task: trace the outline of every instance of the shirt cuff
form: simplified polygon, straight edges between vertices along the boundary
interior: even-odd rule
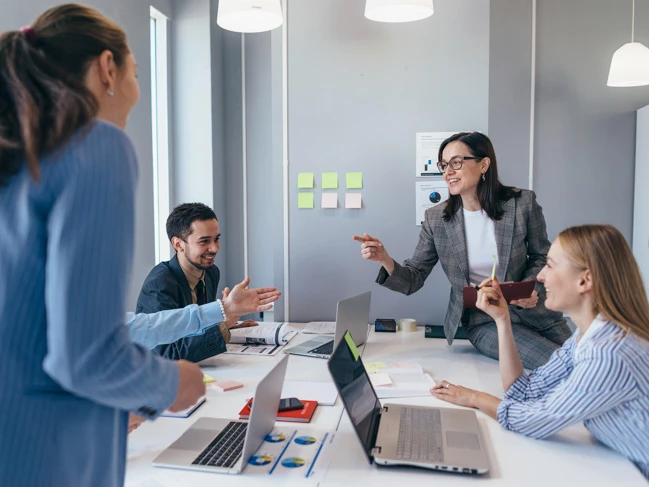
[[[507,430],[511,430],[512,428],[509,421],[509,410],[510,406],[514,405],[515,401],[504,399],[500,403],[497,409],[497,419],[499,423],[503,428]]]
[[[529,384],[529,376],[524,372],[510,387],[506,392],[504,396],[505,400],[516,401],[521,402],[526,400],[526,394]]]
[[[225,322],[221,321],[218,325],[220,331],[225,342],[225,343],[229,343],[231,338],[231,333],[227,326]]]

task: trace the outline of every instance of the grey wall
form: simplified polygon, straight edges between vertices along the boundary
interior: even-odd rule
[[[96,8],[119,23],[126,31],[130,45],[138,63],[141,97],[139,103],[132,111],[126,131],[134,142],[139,161],[139,178],[136,205],[136,233],[134,237],[134,264],[131,289],[128,302],[129,309],[134,309],[136,300],[142,281],[154,263],[153,194],[152,179],[152,140],[151,117],[150,55],[149,8],[151,4],[167,15],[171,13],[171,2],[167,0],[96,0],[83,3]],[[47,9],[62,2],[54,0],[32,0],[18,3],[13,0],[0,0],[0,31],[12,30],[31,23],[35,18]]]
[[[352,235],[367,232],[382,239],[391,256],[400,261],[410,256],[417,241],[420,228],[413,224],[415,203],[415,133],[425,131],[488,130],[489,48],[489,2],[476,0],[441,0],[437,2],[435,15],[423,21],[398,25],[372,22],[363,17],[363,0],[320,0],[307,2],[289,1],[289,75],[290,249],[290,316],[291,321],[333,320],[337,300],[372,289],[372,317],[412,317],[423,323],[432,322],[440,324],[448,297],[449,286],[439,267],[434,270],[423,290],[409,298],[373,284],[379,266],[361,259],[358,243],[352,242]],[[320,204],[321,189],[320,172],[337,171],[339,175],[338,203],[344,207],[346,171],[363,171],[363,210],[297,210],[297,173],[316,172],[315,206]]]
[[[487,131],[494,142],[503,183],[528,188],[532,28],[532,0],[493,0],[489,2],[437,0],[435,16],[425,21],[400,25],[382,25],[363,19],[364,0],[288,0],[289,52],[288,56],[290,193],[290,319],[297,320],[333,319],[336,300],[367,289],[373,290],[372,316],[414,317],[422,322],[441,323],[446,309],[449,284],[439,268],[434,270],[424,289],[412,297],[399,296],[373,284],[377,267],[360,259],[358,245],[351,241],[351,235],[365,231],[380,237],[397,261],[411,256],[419,230],[411,224],[414,203],[412,166],[415,131],[474,129]],[[632,215],[635,126],[635,110],[649,102],[649,88],[618,89],[605,87],[612,52],[630,39],[630,0],[538,0],[535,115],[534,186],[544,211],[551,240],[565,226],[588,222],[613,222],[630,240]],[[316,207],[321,193],[319,173],[338,170],[341,181],[345,171],[364,172],[363,210],[297,210],[296,176],[300,171],[316,172]],[[281,216],[281,203],[254,192],[248,203],[257,220]],[[649,6],[639,2],[636,9],[636,39],[649,45]],[[277,58],[281,52],[278,29],[271,37],[271,87],[281,81]],[[271,133],[281,127],[281,106],[273,99]],[[252,137],[248,133],[248,146],[260,144],[259,152],[267,148],[268,134]],[[282,277],[284,263],[278,257],[273,268],[274,284]],[[248,103],[248,112],[265,114],[268,107]],[[282,185],[272,178],[267,190],[277,196]],[[282,136],[274,134],[271,142],[274,152]],[[338,189],[339,205],[344,203],[344,188]],[[281,165],[273,170],[273,178],[281,175]],[[273,256],[281,255],[273,241]],[[268,64],[267,58],[258,60],[262,67]],[[257,90],[269,92],[257,83]]]

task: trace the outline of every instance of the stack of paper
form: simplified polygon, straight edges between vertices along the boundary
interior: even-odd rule
[[[423,372],[421,365],[410,362],[365,362],[364,364],[377,395],[381,399],[389,398],[406,397],[426,396],[431,394],[430,389],[434,386],[435,382],[429,374]]]

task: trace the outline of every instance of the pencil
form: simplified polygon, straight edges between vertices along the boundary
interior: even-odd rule
[[[495,273],[497,261],[497,258],[495,254],[492,254],[493,259],[494,259],[492,271],[491,280],[494,280],[495,278]]]

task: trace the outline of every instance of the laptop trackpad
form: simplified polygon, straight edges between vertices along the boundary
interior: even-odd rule
[[[190,429],[177,440],[171,447],[171,448],[179,450],[193,450],[202,449],[208,445],[218,434],[215,430],[211,430],[194,428],[195,429]]]
[[[460,431],[447,431],[446,434],[447,443],[448,447],[453,448],[465,449],[480,450],[480,445],[479,440],[477,435],[473,433]]]

